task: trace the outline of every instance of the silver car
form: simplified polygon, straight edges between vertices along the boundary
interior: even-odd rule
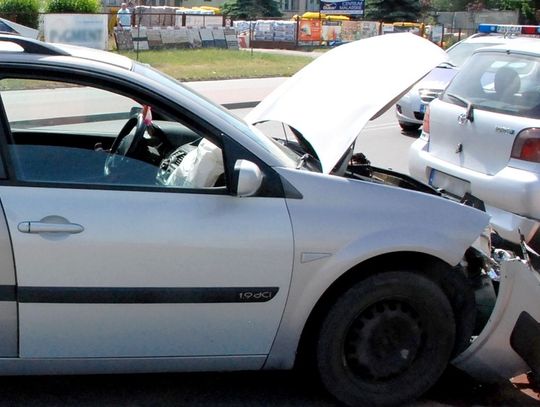
[[[441,94],[444,89],[456,74],[458,70],[468,57],[472,55],[475,50],[483,47],[511,42],[516,37],[501,33],[485,34],[487,33],[477,33],[451,46],[447,51],[449,60],[441,64],[435,68],[425,77],[415,85],[396,103],[395,110],[397,119],[400,126],[404,131],[411,132],[417,131],[422,125],[427,105]]]
[[[531,269],[526,253],[491,252],[486,229],[490,217],[482,211],[444,198],[434,189],[401,174],[372,167],[363,156],[352,156],[352,146],[361,128],[409,86],[445,58],[445,53],[427,41],[407,33],[353,42],[326,53],[281,86],[250,113],[246,123],[150,67],[105,52],[45,43],[13,36],[0,36],[0,201],[0,374],[42,374],[290,369],[301,359],[314,367],[325,387],[345,405],[400,405],[426,392],[451,362],[479,376],[503,378],[535,368],[537,360],[529,335],[537,328],[540,310],[530,298],[538,299],[540,275]],[[283,122],[288,137],[271,137],[253,125],[271,121]],[[313,82],[343,66],[349,67],[324,94]],[[400,76],[392,75],[392,66],[407,57]],[[511,346],[508,330],[521,341]],[[497,300],[495,288],[499,279],[502,301]]]
[[[540,245],[540,138],[540,41],[536,39],[516,39],[512,43],[478,50],[465,65],[438,100],[433,101],[429,108],[421,138],[413,144],[410,151],[409,168],[412,175],[459,198],[469,193],[484,201],[487,211],[492,217],[491,223],[504,238],[519,243],[521,233],[538,250]]]

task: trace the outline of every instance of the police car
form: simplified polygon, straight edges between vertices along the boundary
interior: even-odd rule
[[[538,249],[540,216],[540,118],[540,40],[535,38],[514,38],[512,42],[477,50],[463,66],[444,92],[428,106],[420,139],[410,147],[409,168],[411,175],[425,181],[449,195],[461,199],[467,194],[471,194],[484,201],[488,213],[492,216],[491,223],[502,237],[517,243],[521,235]],[[505,29],[527,33],[539,33],[539,27],[517,27]],[[495,31],[502,29],[496,26],[490,26]]]

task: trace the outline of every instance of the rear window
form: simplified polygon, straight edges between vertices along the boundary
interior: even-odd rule
[[[540,59],[529,56],[501,53],[490,53],[484,52],[475,55],[467,61],[445,91],[443,98],[447,102],[465,106],[467,103],[471,103],[475,109],[487,110],[517,116],[535,118],[540,118]]]

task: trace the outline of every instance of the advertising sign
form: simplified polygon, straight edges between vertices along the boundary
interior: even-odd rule
[[[364,15],[364,7],[365,3],[364,0],[336,0],[332,1],[320,0],[320,11],[326,14],[353,15]]]
[[[341,40],[345,42],[349,42],[365,38],[376,36],[379,34],[379,29],[380,23],[373,21],[343,21],[341,24]]]
[[[431,41],[438,43],[442,41],[443,37],[443,26],[441,25],[435,25],[437,26],[433,26],[431,30]]]
[[[46,14],[44,17],[44,27],[45,41],[76,45],[105,50],[107,49],[108,32],[107,15],[85,14]]]
[[[335,24],[327,24],[322,26],[322,40],[327,42],[331,44],[335,42],[341,41],[341,25]]]
[[[300,24],[299,33],[299,41],[320,41],[321,37],[321,20],[302,20],[298,23]]]

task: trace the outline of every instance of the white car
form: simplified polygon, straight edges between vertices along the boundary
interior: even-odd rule
[[[272,120],[289,124],[293,138],[278,141],[151,68],[110,53],[62,45],[53,45],[14,36],[0,36],[0,204],[0,374],[43,374],[291,369],[299,360],[311,361],[327,390],[347,405],[401,405],[428,390],[455,356],[457,365],[480,376],[504,378],[536,368],[537,357],[530,336],[538,328],[540,279],[521,252],[522,260],[505,251],[491,255],[485,233],[490,217],[480,210],[443,198],[436,190],[403,175],[371,167],[359,156],[350,161],[351,147],[364,124],[386,107],[412,83],[445,58],[445,53],[429,42],[410,34],[396,34],[351,43],[326,53],[281,86],[248,115],[250,124]],[[325,93],[311,85],[326,74],[340,72]],[[398,78],[391,69],[398,61],[403,69]],[[493,288],[500,277],[500,302]],[[519,341],[510,344],[508,329]]]
[[[395,110],[397,119],[400,126],[404,131],[411,132],[417,131],[422,125],[426,108],[431,101],[438,97],[456,74],[458,70],[467,59],[472,55],[475,50],[480,48],[494,45],[511,43],[518,33],[514,29],[512,35],[497,29],[493,30],[491,25],[485,25],[483,24],[479,26],[479,33],[473,35],[462,40],[450,47],[447,51],[449,59],[432,70],[429,74],[416,84],[396,103]],[[498,28],[502,26],[494,26]]]
[[[463,67],[438,100],[433,101],[426,116],[422,136],[410,147],[409,170],[412,175],[458,198],[469,193],[484,201],[488,213],[492,216],[491,223],[503,238],[518,243],[522,234],[538,252],[540,244],[540,40],[523,38],[515,39],[512,43],[478,50]]]

